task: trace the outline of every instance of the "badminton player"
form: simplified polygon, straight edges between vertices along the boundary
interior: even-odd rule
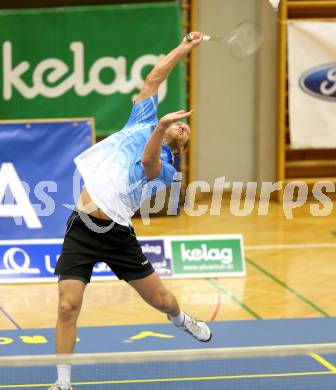
[[[84,180],[85,185],[76,208],[69,219],[61,255],[56,265],[55,274],[59,275],[59,292],[58,315],[56,329],[56,354],[73,354],[76,339],[76,326],[82,303],[84,290],[90,279],[94,264],[98,260],[105,262],[113,271],[119,279],[123,279],[140,294],[147,303],[167,315],[169,320],[177,327],[189,333],[199,341],[208,342],[211,338],[211,331],[205,323],[187,314],[181,310],[174,294],[166,288],[141,250],[131,223],[131,218],[143,201],[155,193],[156,189],[150,184],[157,183],[157,187],[168,186],[172,183],[176,170],[173,165],[174,155],[183,153],[190,137],[190,129],[182,120],[191,116],[193,112],[183,110],[167,114],[158,121],[157,117],[158,95],[158,87],[169,75],[177,63],[193,49],[200,45],[203,35],[198,32],[193,32],[194,37],[192,41],[183,40],[176,48],[158,62],[146,78],[139,94],[136,99],[128,121],[123,129],[88,149],[74,160]],[[71,366],[63,364],[57,366],[58,377],[56,383],[48,389],[52,390],[71,390]]]

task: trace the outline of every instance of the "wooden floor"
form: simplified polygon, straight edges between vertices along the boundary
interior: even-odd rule
[[[286,220],[281,204],[271,203],[268,216],[258,216],[256,209],[250,216],[236,217],[230,214],[228,203],[224,201],[221,216],[212,216],[188,217],[183,212],[177,217],[153,218],[150,226],[143,226],[141,220],[135,219],[134,225],[139,236],[152,235],[225,234],[242,233],[244,237],[245,251],[247,262],[247,278],[190,279],[166,280],[166,284],[177,296],[183,309],[205,320],[252,320],[256,319],[320,317],[336,315],[336,228],[335,211],[329,217],[314,217],[310,215],[309,204],[295,211],[293,220]],[[93,282],[88,286],[82,311],[79,322],[79,326],[95,326],[167,322],[165,316],[146,305],[126,283],[118,281],[111,282]],[[55,326],[57,298],[57,282],[48,284],[0,285],[0,306],[23,328],[49,328]],[[14,329],[15,325],[0,311],[0,329]]]

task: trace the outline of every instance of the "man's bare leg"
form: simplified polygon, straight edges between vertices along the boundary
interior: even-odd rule
[[[148,304],[152,306],[158,310],[171,316],[175,317],[179,315],[181,311],[178,303],[176,298],[173,293],[166,288],[157,274],[154,273],[142,279],[130,281],[128,282],[140,295]]]
[[[70,354],[73,352],[76,341],[77,325],[77,321],[82,304],[83,296],[86,285],[82,282],[78,280],[63,280],[59,282],[59,292],[58,315],[56,327],[56,354]]]
[[[173,324],[181,329],[186,331],[198,340],[201,341],[210,341],[212,335],[210,330],[204,322],[196,319],[181,311],[177,300],[173,293],[166,288],[157,274],[153,273],[145,278],[128,282],[140,295],[147,303],[162,312],[167,314],[169,320],[173,322]]]
[[[56,354],[69,354],[73,353],[76,342],[77,328],[77,321],[81,308],[86,285],[83,281],[68,279],[70,280],[63,280],[59,282],[59,293],[58,312],[56,328]],[[60,364],[57,366],[58,376],[56,384],[49,389],[71,389],[71,366],[66,364]]]

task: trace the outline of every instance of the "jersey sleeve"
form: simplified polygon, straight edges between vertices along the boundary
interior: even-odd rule
[[[169,186],[174,180],[174,175],[176,172],[176,170],[174,166],[165,161],[161,160],[161,170],[159,176],[152,180],[162,182],[165,186]],[[142,164],[141,161],[137,161],[137,162],[133,167],[131,174],[131,182],[135,183],[133,182],[147,181],[144,169]]]
[[[146,123],[157,124],[158,122],[157,114],[158,104],[158,97],[156,94],[155,96],[151,96],[133,105],[132,111],[128,120],[125,127],[130,127],[136,124],[141,123]]]
[[[167,186],[168,186],[172,183],[174,179],[174,175],[176,172],[176,170],[174,166],[170,164],[165,161],[161,160],[162,165],[160,175],[154,179],[162,182]]]

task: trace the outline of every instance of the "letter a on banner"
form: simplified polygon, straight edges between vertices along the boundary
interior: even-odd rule
[[[0,217],[23,217],[28,228],[41,228],[42,226],[39,219],[36,214],[22,183],[12,163],[3,163],[0,169]],[[5,204],[4,201],[7,187],[11,191],[16,204]]]

